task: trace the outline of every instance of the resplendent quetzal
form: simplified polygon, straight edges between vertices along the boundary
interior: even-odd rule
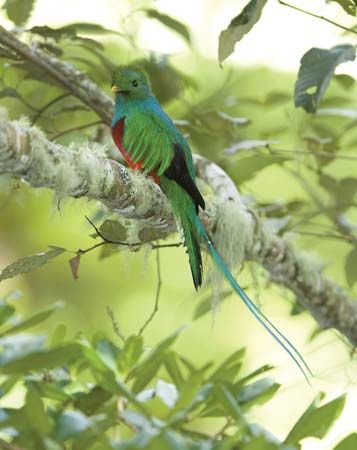
[[[190,148],[188,143],[162,108],[151,90],[150,82],[145,72],[134,66],[123,66],[114,71],[111,91],[115,92],[115,106],[112,124],[112,134],[114,142],[121,152],[131,169],[140,170],[149,175],[158,183],[169,201],[175,218],[182,231],[185,245],[187,250],[194,285],[196,289],[202,284],[202,261],[200,247],[201,241],[205,244],[216,266],[252,313],[262,325],[288,353],[306,377],[305,370],[310,371],[301,355],[285,336],[281,333],[252,301],[238,283],[216,249],[198,215],[199,208],[205,209],[205,202],[195,183],[195,171]]]

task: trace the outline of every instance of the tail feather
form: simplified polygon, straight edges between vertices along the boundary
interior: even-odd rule
[[[181,215],[181,225],[183,232],[184,238],[184,242],[189,258],[189,262],[191,270],[193,280],[196,291],[202,284],[202,274],[203,270],[201,253],[200,246],[200,239],[197,235],[195,227],[191,225],[191,222],[188,215]]]
[[[253,302],[236,280],[224,262],[222,258],[216,249],[198,216],[194,215],[194,224],[198,234],[205,243],[209,251],[209,252],[217,267],[222,273],[233,289],[239,296],[252,314],[266,330],[280,345],[289,355],[296,364],[310,385],[308,374],[312,376],[312,373],[310,369],[302,356],[294,346],[278,329]]]

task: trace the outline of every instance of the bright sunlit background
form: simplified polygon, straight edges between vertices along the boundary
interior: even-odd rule
[[[319,391],[327,392],[327,400],[348,391],[347,406],[337,424],[324,440],[309,439],[304,442],[303,450],[325,450],[357,428],[357,366],[350,359],[348,349],[337,334],[330,332],[323,333],[310,344],[306,343],[315,323],[306,313],[295,318],[288,317],[289,304],[283,299],[287,292],[275,286],[267,288],[263,283],[259,287],[261,300],[268,315],[299,347],[316,375],[312,388],[307,385],[289,359],[266,335],[243,308],[238,307],[233,297],[221,307],[214,319],[208,317],[196,323],[184,332],[178,343],[178,348],[190,351],[191,357],[202,363],[210,359],[221,360],[233,350],[246,344],[248,348],[248,363],[250,369],[268,361],[278,367],[273,374],[283,385],[279,392],[267,405],[255,410],[255,420],[280,437],[284,436]],[[28,310],[61,298],[66,302],[66,312],[55,319],[72,323],[75,335],[77,330],[92,331],[102,327],[111,327],[104,308],[109,304],[116,313],[125,333],[137,330],[150,310],[156,286],[154,255],[126,253],[98,262],[96,254],[89,255],[81,265],[79,281],[73,282],[65,261],[56,261],[33,274],[1,283],[0,295],[14,288],[21,289],[24,294],[24,304]],[[245,37],[229,60],[229,65],[235,64],[237,71],[253,66],[267,66],[278,71],[291,72],[289,80],[294,80],[302,55],[312,46],[328,48],[346,40],[340,30],[327,23],[292,10],[273,1],[268,4],[258,25]],[[7,241],[1,244],[0,263],[1,267],[24,255],[24,241],[27,255],[42,250],[49,244],[75,249],[87,245],[80,240],[91,232],[83,218],[90,208],[85,202],[67,201],[59,215],[48,192],[35,194],[29,189],[23,187],[17,197],[0,212],[0,229]],[[156,9],[180,20],[190,27],[196,53],[216,60],[219,31],[225,28],[246,2],[237,0],[192,0],[170,1],[159,0],[154,3]],[[184,323],[190,322],[196,297],[188,281],[190,277],[185,253],[180,249],[161,252],[163,272],[163,290],[158,319],[147,331],[148,339],[154,342]],[[96,22],[114,30],[120,25],[130,31],[138,11],[131,17],[126,17],[135,2],[110,0],[39,0],[28,26],[47,24],[54,27],[74,22]],[[189,74],[193,67],[178,67],[192,60],[195,65],[195,57],[185,58],[191,51],[182,39],[154,20],[142,21],[137,37],[138,46],[143,49],[172,55],[176,66]],[[299,1],[299,6],[348,25],[349,20],[337,4],[326,5],[325,0]],[[332,248],[326,270],[339,282],[342,272],[340,254]],[[279,186],[275,186],[273,177],[270,185],[261,192],[261,198],[279,196]],[[264,182],[263,175],[246,187],[246,193],[257,192]],[[357,77],[356,62],[340,66],[339,71]],[[131,54],[117,55],[120,62],[130,61]],[[9,27],[11,23],[1,16],[0,23]],[[225,76],[217,64],[216,77]],[[314,245],[314,240],[305,242],[306,249]],[[298,186],[286,186],[287,190],[298,190]],[[244,275],[243,281],[249,281],[249,275]],[[95,299],[98,304],[87,307]],[[25,214],[32,214],[27,223]],[[144,2],[136,2],[139,9]]]

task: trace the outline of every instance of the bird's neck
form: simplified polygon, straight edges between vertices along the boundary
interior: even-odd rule
[[[113,125],[123,118],[129,115],[133,112],[142,109],[150,108],[153,105],[157,103],[156,99],[153,95],[149,95],[142,98],[135,99],[131,98],[124,94],[116,94],[115,98],[114,113],[113,117],[112,124]]]

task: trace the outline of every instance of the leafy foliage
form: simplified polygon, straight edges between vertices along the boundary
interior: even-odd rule
[[[148,17],[152,19],[156,19],[157,20],[167,27],[171,29],[179,34],[189,43],[191,42],[190,34],[187,27],[183,24],[177,20],[165,14],[161,13],[154,9],[150,8],[143,10]]]
[[[357,11],[357,4],[356,0],[327,0],[330,2],[335,2],[339,4],[348,14],[355,16]]]
[[[312,113],[316,111],[334,73],[337,66],[342,63],[354,60],[356,55],[355,47],[351,45],[338,45],[329,50],[316,48],[311,49],[302,57],[297,81],[295,87],[295,105],[303,107],[306,111]]]
[[[14,277],[20,274],[26,273],[31,271],[42,266],[66,251],[65,249],[57,247],[52,247],[49,251],[25,257],[15,262],[4,268],[0,275],[0,282],[3,280]]]
[[[4,11],[5,10],[8,17],[15,25],[23,25],[27,22],[30,17],[32,11],[35,4],[35,0],[6,0],[3,6]]]
[[[153,19],[177,33],[192,46],[194,42],[186,25],[152,8],[125,17],[130,26],[111,30],[95,23],[73,23],[57,28],[45,25],[23,30],[20,36],[52,56],[74,65],[105,90],[109,91],[111,70],[116,64],[127,63],[127,54],[143,65],[152,79],[153,89],[160,102],[165,102],[169,112],[194,149],[223,167],[239,187],[248,206],[252,205],[266,220],[264,225],[279,235],[289,233],[305,246],[317,252],[332,266],[341,265],[334,256],[345,253],[345,280],[352,287],[356,280],[356,229],[354,224],[357,188],[355,177],[356,84],[353,78],[345,74],[333,76],[339,63],[354,59],[354,47],[348,44],[330,49],[311,49],[303,58],[297,85],[300,105],[317,113],[314,117],[293,109],[292,102],[293,77],[270,70],[232,69],[217,72],[216,62],[206,61],[195,52],[195,64],[183,64],[174,56],[149,54],[136,46],[135,32],[144,20]],[[251,423],[254,408],[273,399],[280,385],[266,375],[272,367],[267,364],[250,373],[245,372],[245,349],[237,350],[220,363],[197,365],[186,354],[175,350],[181,329],[154,345],[133,333],[122,342],[100,331],[90,339],[74,331],[71,313],[65,317],[70,326],[59,324],[50,335],[30,334],[29,329],[53,315],[59,305],[55,304],[24,319],[17,317],[12,300],[0,300],[0,396],[15,395],[20,401],[0,411],[1,435],[24,450],[59,450],[63,448],[97,450],[146,448],[150,449],[255,450],[297,450],[306,436],[323,437],[340,414],[344,404],[343,396],[320,405],[320,397],[299,419],[282,442],[260,426]],[[32,62],[0,46],[0,100],[13,118],[24,115],[44,129],[49,136],[66,144],[82,143],[89,139],[107,145],[109,136],[93,112]],[[101,301],[115,295],[111,277],[118,280],[118,266],[114,264],[111,269],[95,269],[88,285],[73,288],[70,282],[62,283],[47,270],[46,284],[51,286],[50,296],[71,292],[70,298],[82,297],[77,316],[91,315],[96,327]],[[258,23],[266,2],[252,0],[219,36],[219,61],[224,61],[233,51],[235,45]],[[2,270],[0,281],[38,268],[64,253],[65,249],[53,248],[47,252],[24,258]],[[4,7],[16,25],[25,25],[35,2],[7,0]],[[127,241],[128,230],[102,213],[99,231],[110,241]],[[13,225],[19,217],[12,211],[11,225],[4,232],[5,239],[17,241],[25,253],[26,239]],[[204,295],[194,314],[195,320],[211,311],[212,295]],[[158,239],[157,230],[149,227],[139,230],[141,243]],[[339,443],[335,450],[355,450],[356,433]],[[140,289],[142,273],[134,269],[129,292]],[[77,278],[82,255],[80,251],[70,261],[73,276]],[[355,0],[335,0],[351,15],[355,14]],[[118,246],[102,246],[101,259],[118,251]],[[39,220],[27,204],[28,221]],[[123,281],[120,291],[121,300],[127,295]],[[230,291],[222,291],[221,300],[229,299]],[[291,308],[292,314],[302,311],[295,303]],[[93,294],[100,289],[99,302]],[[37,295],[35,282],[30,286]]]
[[[248,33],[261,17],[262,11],[268,0],[250,0],[239,15],[232,19],[227,29],[221,32],[219,38],[218,60],[221,64],[229,55],[233,53],[235,45],[238,42]]]
[[[343,407],[343,398],[336,399],[322,406],[311,406],[289,433],[284,443],[249,422],[247,413],[255,406],[266,403],[279,390],[279,385],[264,375],[270,367],[263,367],[250,374],[242,373],[244,349],[238,350],[215,368],[210,363],[198,368],[175,351],[172,346],[184,330],[178,330],[148,350],[141,336],[131,335],[120,345],[102,332],[95,334],[91,340],[80,334],[76,339],[65,340],[63,326],[55,330],[50,341],[43,335],[23,333],[27,329],[48,318],[53,309],[39,313],[32,318],[21,319],[22,326],[13,327],[11,323],[15,310],[9,302],[2,300],[2,311],[7,310],[1,329],[0,348],[1,397],[4,397],[22,386],[24,390],[23,400],[16,405],[0,409],[0,431],[16,448],[53,450],[63,448],[95,450],[148,449],[237,449],[298,449],[299,440],[308,436],[323,437],[329,427],[339,416]],[[196,428],[193,418],[205,421],[212,417],[225,419],[225,427],[209,430]],[[337,448],[347,449],[348,439]]]

